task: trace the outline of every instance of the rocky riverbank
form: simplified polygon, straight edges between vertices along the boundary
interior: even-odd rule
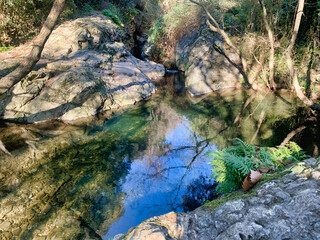
[[[184,71],[186,76],[186,88],[192,96],[200,95],[212,92],[220,89],[241,86],[240,82],[242,77],[239,71],[236,67],[236,64],[239,64],[240,60],[234,52],[226,46],[220,37],[216,34],[212,33],[205,23],[199,27],[201,28],[195,30],[190,34],[186,34],[180,38],[176,46],[175,58],[178,69]],[[222,53],[222,51],[227,52],[229,56],[226,58]]]
[[[309,159],[304,162],[291,169],[291,173],[283,173],[276,179],[264,182],[246,194],[240,194],[241,198],[228,201],[219,206],[218,202],[223,202],[223,199],[219,199],[205,205],[189,213],[176,213],[172,212],[164,215],[152,218],[144,222],[135,228],[131,229],[126,235],[117,235],[114,239],[120,240],[121,239],[154,239],[158,240],[167,239],[204,239],[202,240],[214,239],[320,239],[320,165],[319,160],[313,159]],[[234,193],[233,196],[240,196]]]
[[[120,27],[114,24],[106,17],[100,14],[82,18],[62,24],[53,31],[44,49],[42,58],[34,70],[22,81],[14,86],[10,92],[0,97],[0,118],[4,119],[27,122],[37,122],[56,119],[71,120],[96,114],[98,112],[132,104],[149,96],[156,91],[155,82],[164,77],[165,71],[164,66],[148,61],[141,61],[133,56],[125,44],[127,36]],[[7,53],[0,57],[3,61],[0,65],[0,78],[13,69],[18,58],[13,58],[15,51],[13,54]]]

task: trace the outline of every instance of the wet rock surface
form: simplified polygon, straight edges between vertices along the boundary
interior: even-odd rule
[[[242,77],[240,73],[234,64],[239,64],[239,60],[236,54],[229,49],[225,45],[218,35],[212,33],[206,25],[202,25],[199,29],[194,31],[190,34],[183,36],[178,42],[176,46],[176,54],[175,52],[176,63],[179,70],[185,71],[186,79],[186,87],[191,95],[202,95],[222,88],[235,87],[237,83],[239,83]],[[227,53],[228,58],[225,57],[221,52]]]
[[[278,179],[266,182],[254,190],[256,192],[255,196],[236,200],[229,201],[214,210],[210,210],[210,207],[205,206],[201,207],[190,213],[171,213],[149,219],[125,235],[119,235],[114,238],[118,239],[212,239],[320,239],[319,220],[320,222],[320,181],[318,176],[320,172],[320,164],[314,158],[305,162],[306,168],[302,174],[301,172],[287,174]]]
[[[98,15],[79,19],[63,24],[53,31],[43,52],[43,58],[32,72],[24,79],[13,87],[9,93],[0,97],[0,118],[28,122],[37,122],[55,119],[70,120],[93,115],[100,111],[117,108],[137,102],[149,96],[156,91],[154,82],[162,78],[166,72],[163,66],[152,62],[144,62],[134,57],[123,43],[124,37],[119,27],[115,26],[106,17]],[[12,59],[2,64],[0,72],[6,74],[13,66]]]

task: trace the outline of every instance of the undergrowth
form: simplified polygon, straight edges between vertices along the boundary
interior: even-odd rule
[[[119,26],[124,27],[124,25],[130,21],[132,16],[135,16],[139,14],[139,11],[135,8],[131,6],[126,6],[116,5],[109,2],[108,4],[108,8],[102,11],[102,14],[106,16],[112,20],[113,22],[114,23]]]
[[[199,26],[200,21],[198,21],[198,13],[199,9],[193,7],[191,3],[188,1],[170,0],[172,1],[163,2],[161,3],[153,1],[146,3],[146,8],[145,12],[151,19],[153,18],[152,24],[151,24],[148,36],[148,41],[152,44],[157,48],[157,52],[161,55],[159,58],[164,58],[172,56],[176,42],[183,34],[189,30],[194,29]],[[154,14],[153,16],[150,16],[150,12]],[[158,17],[154,17],[155,14]]]
[[[116,25],[123,27],[124,25],[120,18],[119,17],[119,13],[116,12],[118,11],[114,11],[118,9],[116,8],[111,8],[109,9],[103,10],[102,13],[104,15],[111,19]]]
[[[10,50],[14,48],[13,46],[6,46],[3,42],[2,47],[0,47],[0,52],[4,52]]]
[[[207,154],[213,159],[210,163],[213,167],[212,172],[215,179],[218,184],[217,192],[222,193],[231,192],[241,187],[244,178],[249,174],[251,170],[256,170],[265,171],[283,169],[287,162],[297,162],[307,158],[308,157],[296,143],[292,142],[289,143],[285,146],[281,146],[277,148],[263,147],[259,147],[251,145],[239,139],[235,139],[235,144],[220,151],[212,151]]]
[[[233,41],[236,42],[244,57],[250,66],[248,70],[252,77],[251,81],[266,85],[268,77],[268,65],[270,54],[270,44],[266,30],[262,12],[259,1],[253,0],[241,0],[237,1],[233,0],[220,1],[216,0],[199,0],[197,1],[203,3],[218,22],[220,26],[231,36]],[[152,0],[141,0],[145,5],[144,13],[147,19],[151,22],[148,41],[152,47],[155,60],[173,59],[174,57],[176,44],[182,36],[194,30],[198,30],[201,25],[205,23],[206,15],[202,9],[188,0],[168,0],[164,1]],[[292,26],[296,11],[297,1],[291,0],[280,0],[278,1],[266,0],[264,2],[267,10],[268,20],[274,34],[275,46],[275,56],[274,61],[275,71],[274,79],[279,88],[291,88],[291,82],[288,71],[285,55],[285,49],[289,46],[292,30]],[[319,48],[320,43],[319,38],[320,30],[319,26],[320,18],[320,1],[314,0],[305,0],[304,16],[300,28],[295,49],[293,55],[295,62],[295,66],[301,81],[301,86],[305,86],[308,91],[313,90],[313,86],[308,86],[306,75],[311,51]],[[316,47],[312,47],[312,42],[315,42]],[[251,41],[247,41],[249,36]]]

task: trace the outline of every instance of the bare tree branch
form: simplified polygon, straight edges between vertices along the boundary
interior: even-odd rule
[[[263,18],[268,35],[270,45],[270,49],[269,68],[269,82],[271,86],[272,89],[276,89],[276,85],[274,81],[274,57],[275,53],[274,44],[274,35],[267,19],[267,13],[265,5],[263,1],[264,0],[259,0],[260,5],[262,9],[263,14]]]
[[[285,146],[294,136],[302,131],[306,128],[306,126],[302,126],[290,132],[283,141],[280,145],[281,146]]]

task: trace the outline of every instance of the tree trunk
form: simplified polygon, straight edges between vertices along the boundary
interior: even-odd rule
[[[13,86],[17,83],[29,73],[40,59],[43,48],[51,33],[57,21],[59,16],[62,12],[65,4],[65,0],[55,0],[50,12],[42,28],[39,35],[34,40],[32,49],[29,55],[25,58],[23,62],[19,67],[9,74],[0,80],[0,95],[5,93]]]
[[[206,22],[208,26],[212,31],[217,33],[221,35],[225,41],[227,45],[231,47],[237,54],[239,57],[241,61],[241,69],[240,71],[244,78],[245,82],[249,87],[250,85],[250,84],[248,80],[247,65],[248,67],[247,62],[245,58],[243,58],[242,54],[239,48],[234,45],[226,32],[222,29],[220,27],[218,23],[212,15],[207,9],[204,5],[198,2],[193,0],[188,0],[191,2],[203,8],[206,14],[213,23],[213,25],[208,19]]]
[[[267,13],[266,8],[264,4],[263,0],[259,0],[259,2],[261,6],[263,14],[263,18],[268,35],[270,45],[270,49],[269,66],[269,81],[271,89],[276,89],[276,85],[274,81],[274,57],[275,53],[274,46],[274,36],[270,26],[267,19]]]
[[[299,99],[306,105],[314,109],[319,110],[320,110],[320,106],[316,104],[313,103],[313,101],[306,97],[301,88],[299,84],[297,74],[294,68],[294,65],[292,59],[292,52],[298,33],[303,13],[304,4],[304,0],[299,0],[298,3],[298,8],[295,21],[292,35],[289,46],[286,50],[287,67],[288,67],[290,73],[290,77],[292,78],[294,88]]]

